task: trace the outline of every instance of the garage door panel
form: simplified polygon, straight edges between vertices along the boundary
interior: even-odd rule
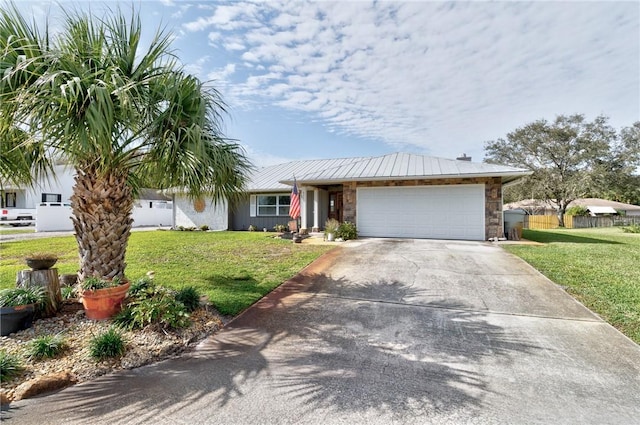
[[[357,224],[359,232],[362,236],[453,239],[484,240],[484,185],[457,185],[455,186],[426,186],[404,187],[358,188],[357,193]]]

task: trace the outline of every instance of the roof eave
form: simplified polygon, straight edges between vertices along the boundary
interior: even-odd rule
[[[514,172],[486,173],[447,174],[435,175],[397,176],[367,177],[351,177],[331,179],[297,179],[296,182],[300,185],[327,185],[338,184],[348,182],[378,181],[393,180],[425,180],[448,179],[480,178],[489,177],[501,177],[503,184],[514,181],[532,174],[534,172],[528,171],[512,171]],[[293,185],[293,180],[280,180],[279,183],[291,186]]]

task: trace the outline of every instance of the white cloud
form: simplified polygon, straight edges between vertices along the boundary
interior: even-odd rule
[[[221,40],[222,34],[219,32],[210,32],[207,37],[210,44],[215,46],[220,38]]]
[[[207,76],[208,80],[211,80],[219,84],[227,81],[228,77],[232,75],[236,70],[236,64],[227,64],[224,68],[210,72]]]
[[[234,100],[262,99],[288,109],[310,113],[335,132],[385,141],[393,145],[407,145],[452,156],[500,136],[518,126],[542,117],[551,118],[561,113],[612,114],[628,125],[640,116],[640,13],[636,4],[622,2],[454,3],[426,2],[281,2],[243,2],[216,6],[211,13],[185,25],[190,32],[213,27],[208,39],[230,52],[238,52],[238,63],[244,72],[234,69],[234,83],[225,88]]]
[[[188,74],[197,75],[202,75],[204,66],[209,62],[210,58],[207,54],[204,56],[199,58],[195,61],[191,63],[184,65],[184,69]]]

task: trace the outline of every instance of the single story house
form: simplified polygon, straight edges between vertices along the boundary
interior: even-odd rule
[[[212,205],[209,201],[201,199],[192,202],[183,194],[174,194],[174,226],[199,226],[205,224],[213,229],[247,230],[251,225],[272,230],[276,224],[285,224],[290,220],[288,216],[291,192],[295,178],[300,193],[301,209],[301,231],[320,231],[328,218],[355,223],[361,236],[483,240],[503,236],[502,188],[531,173],[527,170],[501,165],[471,162],[468,157],[462,160],[453,160],[406,153],[393,153],[384,156],[295,161],[258,169],[251,176],[245,199],[236,205]]]
[[[577,205],[584,206],[593,214],[601,215],[602,214],[612,214],[621,212],[625,215],[632,216],[640,216],[640,205],[636,205],[596,198],[583,198],[575,200],[569,204],[569,207]],[[614,213],[610,211],[614,209]]]
[[[640,216],[640,206],[597,198],[580,198],[569,203],[568,207],[578,206],[582,206],[589,210],[591,216],[622,213],[628,216]],[[552,202],[548,203],[544,201],[535,199],[526,199],[521,201],[505,204],[503,207],[504,210],[516,210],[523,209],[527,214],[534,215],[557,215],[557,206]]]

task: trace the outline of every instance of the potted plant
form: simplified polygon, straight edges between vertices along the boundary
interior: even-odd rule
[[[35,313],[41,310],[46,302],[46,295],[44,291],[41,287],[18,287],[0,291],[0,334],[4,336],[30,327]]]
[[[78,284],[78,292],[85,310],[85,314],[87,318],[95,320],[103,320],[111,317],[118,312],[130,286],[130,282],[126,280],[122,280],[118,278],[109,279],[94,277],[88,277]]]
[[[26,263],[31,269],[36,270],[45,270],[51,268],[57,262],[58,258],[56,255],[48,253],[36,253],[32,254],[25,258]]]
[[[335,235],[339,227],[340,223],[336,219],[330,218],[332,219],[328,219],[325,223],[325,229],[324,231],[326,240],[331,241],[335,240]]]

